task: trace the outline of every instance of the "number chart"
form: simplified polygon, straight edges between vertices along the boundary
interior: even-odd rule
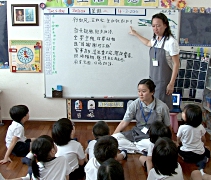
[[[10,68],[11,72],[41,72],[41,68],[42,68],[41,64],[42,60],[41,55],[41,48],[42,48],[40,40],[10,40],[9,54],[10,64],[11,64]]]

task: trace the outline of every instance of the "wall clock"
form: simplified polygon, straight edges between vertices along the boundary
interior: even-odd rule
[[[11,72],[41,72],[42,68],[42,44],[41,40],[10,40],[9,43],[9,52],[10,68]]]
[[[17,54],[18,60],[23,63],[25,64],[29,63],[33,60],[34,56],[34,54],[32,50],[30,48],[26,47],[21,47],[23,48],[20,48]]]

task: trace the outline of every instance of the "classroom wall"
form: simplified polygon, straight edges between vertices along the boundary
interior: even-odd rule
[[[0,90],[2,90],[2,93],[0,93],[1,111],[3,121],[11,119],[8,112],[11,106],[18,104],[24,104],[28,106],[30,110],[30,120],[49,121],[55,121],[62,117],[66,117],[66,99],[54,99],[44,98],[45,89],[44,84],[44,73],[11,73],[9,69],[0,69]],[[39,7],[39,26],[27,26],[12,26],[11,17],[11,4],[30,4],[39,4],[46,1],[34,0],[7,0],[8,30],[8,40],[24,40],[28,39],[33,40],[43,40],[43,23],[42,21],[43,19],[42,11]],[[211,7],[211,0],[186,0],[188,6],[193,7],[195,6],[200,7]],[[191,50],[190,47],[181,47],[182,50]],[[211,48],[209,48],[209,53],[211,53]]]

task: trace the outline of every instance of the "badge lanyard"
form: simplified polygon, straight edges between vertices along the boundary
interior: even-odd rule
[[[156,44],[158,44],[157,41],[157,39],[154,45],[155,54],[154,56],[154,60],[156,60],[157,48],[158,47],[155,47]],[[160,41],[161,43],[162,40],[165,36],[164,35]]]
[[[141,109],[140,107],[142,114],[142,115],[146,124],[147,124],[147,122],[151,114],[152,110],[152,108],[150,111],[148,115],[146,116],[148,117],[145,117],[143,107],[141,101],[140,103]]]

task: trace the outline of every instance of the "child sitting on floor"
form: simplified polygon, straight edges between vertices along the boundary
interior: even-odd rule
[[[0,164],[5,164],[3,163],[11,162],[10,155],[11,154],[16,155],[14,156],[24,157],[22,160],[22,162],[28,165],[30,165],[31,161],[31,159],[33,156],[31,152],[30,151],[30,145],[35,139],[36,138],[26,139],[26,138],[24,134],[24,123],[29,120],[29,110],[27,106],[23,105],[15,105],[17,106],[13,106],[10,110],[10,115],[13,121],[12,122],[7,131],[6,138],[5,138],[7,150],[3,160],[0,161]]]
[[[85,161],[85,156],[84,151],[82,145],[78,142],[72,139],[73,137],[74,126],[73,126],[71,121],[70,120],[66,118],[62,118],[53,124],[52,133],[52,137],[57,146],[58,152],[57,150],[56,157],[63,156],[66,158],[69,164],[69,167],[71,171],[69,177],[71,180],[75,180],[83,178],[85,175],[84,169]]]
[[[93,127],[92,132],[95,138],[94,140],[89,141],[88,146],[85,151],[86,155],[86,158],[87,160],[92,158],[93,156],[94,158],[94,147],[99,138],[104,137],[102,136],[109,135],[110,133],[110,131],[107,123],[103,121],[98,121]],[[117,160],[120,161],[124,159],[127,159],[127,152],[126,150],[122,150],[117,156]]]
[[[148,173],[149,173],[149,170],[153,167],[152,162],[152,153],[154,146],[155,143],[159,137],[167,137],[171,139],[172,135],[170,128],[161,122],[159,121],[155,121],[150,125],[149,132],[150,144],[148,149],[147,156],[142,155],[139,159],[142,165],[143,166],[145,167]]]
[[[122,166],[119,162],[112,158],[111,158],[107,160],[102,163],[98,170],[97,180],[124,180],[124,171]]]
[[[202,124],[202,112],[201,108],[197,105],[191,104],[187,104],[189,105],[186,105],[182,113],[182,119],[184,120],[185,124],[180,126],[177,133],[177,143],[179,152],[178,152],[181,157],[182,157],[184,161],[193,163],[197,163],[198,166],[204,162],[206,163],[209,160],[210,156],[210,152],[205,146],[204,148],[204,144],[206,141],[205,135],[206,131]]]
[[[50,136],[46,135],[43,135],[38,138],[32,143],[32,152],[34,156],[33,155],[32,164],[32,168],[33,176],[32,174],[33,179],[46,180],[69,180],[69,175],[71,172],[71,170],[65,157],[64,156],[56,157],[54,156],[57,152],[57,148],[53,141],[53,140]]]
[[[162,179],[169,180],[183,180],[183,174],[182,169],[179,163],[178,162],[178,151],[175,143],[170,139],[166,137],[162,137],[164,138],[159,138],[155,143],[152,154],[152,161],[154,168],[150,169],[149,172],[147,179],[148,180]]]
[[[86,179],[87,180],[97,180],[97,176],[98,170],[101,164],[105,161],[110,158],[116,158],[118,150],[118,144],[117,140],[113,137],[109,135],[107,135],[100,138],[99,138],[94,147],[94,156],[96,157],[92,157],[88,162],[85,167]]]

